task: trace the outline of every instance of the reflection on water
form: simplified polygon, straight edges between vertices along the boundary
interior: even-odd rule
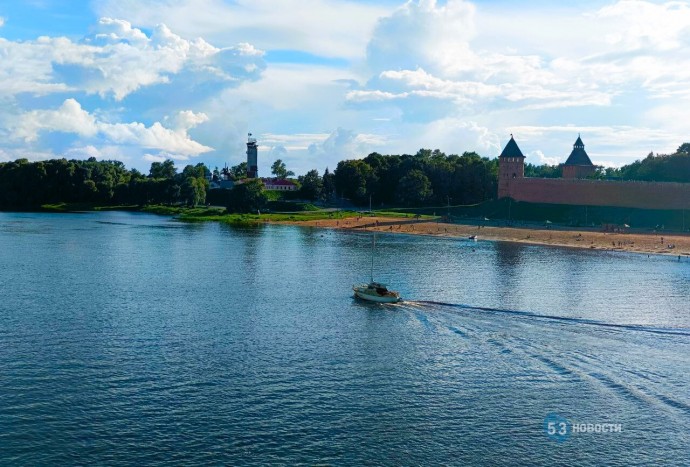
[[[671,258],[401,235],[377,236],[376,278],[399,290],[408,301],[397,305],[373,305],[352,299],[351,284],[368,279],[371,238],[367,233],[284,226],[234,227],[217,224],[184,224],[159,216],[113,212],[75,215],[0,214],[0,279],[3,286],[0,317],[0,464],[231,464],[465,464],[548,463],[642,465],[683,465],[688,457],[690,322],[687,306],[690,265]],[[561,444],[545,435],[543,423],[548,413],[557,413],[571,422],[622,424],[622,433],[574,435]]]

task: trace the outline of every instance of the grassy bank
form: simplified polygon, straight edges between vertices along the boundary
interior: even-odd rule
[[[120,205],[104,206],[93,203],[71,203],[61,202],[63,203],[47,204],[41,205],[39,211],[48,212],[73,212],[96,211],[137,211],[141,210],[141,207],[137,205]]]
[[[321,210],[311,204],[299,203],[286,204],[283,208],[294,207],[298,210],[285,212],[266,212],[258,214],[228,213],[223,207],[197,207],[158,205],[148,205],[142,206],[128,205],[103,206],[87,203],[58,203],[42,205],[40,210],[46,212],[59,212],[114,211],[114,210],[140,212],[161,215],[173,216],[183,222],[220,222],[228,224],[249,225],[270,222],[303,222],[323,220],[338,220],[368,215],[357,211],[343,211]],[[383,210],[371,213],[380,217],[415,217],[414,213]],[[432,218],[428,215],[420,215],[421,218]]]
[[[306,211],[302,212],[282,213],[244,214],[237,213],[229,214],[207,215],[202,215],[187,213],[182,213],[178,217],[181,221],[190,222],[205,222],[209,221],[220,222],[230,224],[257,224],[269,222],[300,222],[330,219],[342,219],[359,216],[359,213],[350,211],[327,212],[323,211]]]

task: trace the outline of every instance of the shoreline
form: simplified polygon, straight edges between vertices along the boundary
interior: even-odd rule
[[[269,223],[331,229],[373,231],[384,233],[422,235],[446,238],[466,238],[476,235],[478,240],[502,241],[535,245],[566,247],[605,251],[617,251],[651,255],[662,255],[678,257],[690,257],[690,236],[675,233],[669,234],[657,232],[608,232],[592,230],[565,230],[558,228],[480,226],[464,224],[451,224],[426,220],[413,220],[409,218],[374,217],[353,217],[344,219],[328,219],[301,221],[273,221]]]
[[[242,214],[221,215],[216,207],[183,208],[153,205],[143,206],[115,206],[99,207],[84,211],[54,209],[7,211],[2,212],[31,212],[54,213],[111,211],[133,211],[175,217],[184,222],[224,222],[232,224],[274,224],[333,229],[374,231],[385,233],[431,236],[435,237],[468,239],[473,235],[479,240],[500,241],[525,244],[576,248],[607,251],[617,251],[651,255],[661,255],[673,257],[690,257],[690,235],[677,233],[627,231],[621,232],[610,232],[588,228],[570,229],[557,226],[546,227],[533,225],[507,226],[479,225],[475,223],[469,224],[443,223],[439,219],[392,216],[361,216],[354,212],[340,213],[335,217],[317,217],[309,219],[313,212],[262,215]]]

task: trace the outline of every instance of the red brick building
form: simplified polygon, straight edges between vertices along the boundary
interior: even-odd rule
[[[499,158],[498,198],[511,198],[516,201],[572,205],[611,206],[650,209],[682,210],[690,208],[690,184],[686,183],[595,180],[586,178],[596,172],[596,166],[592,163],[584,149],[584,145],[579,135],[568,158],[562,166],[563,178],[532,178],[524,176],[524,156],[512,136]]]
[[[591,161],[584,148],[584,145],[579,134],[577,139],[573,146],[573,150],[565,163],[561,165],[563,178],[586,178],[596,173],[596,166]]]

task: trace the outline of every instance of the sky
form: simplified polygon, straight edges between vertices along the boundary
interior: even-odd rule
[[[365,157],[368,153],[413,154],[421,148],[438,149],[450,155],[470,151],[496,158],[512,134],[530,163],[564,163],[579,133],[594,164],[618,167],[653,153],[670,153],[690,138],[690,1],[597,1],[377,0],[0,0],[0,161],[49,159],[54,157],[114,159],[147,173],[152,162],[172,158],[178,168],[204,161],[211,168],[244,162],[247,136],[250,131],[259,141],[259,175],[268,177],[271,164],[280,157],[296,174],[336,167],[339,160]]]

